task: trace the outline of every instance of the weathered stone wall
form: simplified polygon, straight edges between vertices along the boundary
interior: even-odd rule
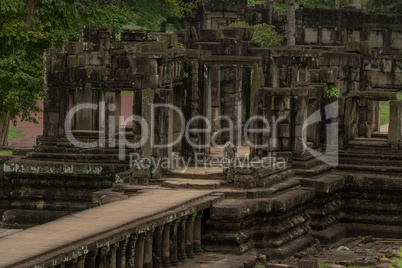
[[[379,14],[368,14],[361,10],[353,9],[329,9],[307,8],[300,8],[296,10],[296,23],[297,27],[296,34],[296,44],[333,45],[343,45],[348,41],[369,41],[379,54],[400,54],[402,49],[401,43],[402,35],[402,16]],[[286,15],[282,15],[273,19],[273,23],[281,34],[285,36]]]

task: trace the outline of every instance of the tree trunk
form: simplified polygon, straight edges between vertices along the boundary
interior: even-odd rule
[[[341,7],[341,0],[335,0],[336,5],[336,9],[340,9]]]
[[[9,113],[8,111],[5,115],[1,115],[0,118],[0,146],[8,146],[8,135],[10,123]]]
[[[30,26],[32,19],[35,13],[35,5],[36,0],[29,0],[27,1],[29,8],[29,10],[27,14],[26,13],[25,22]]]
[[[287,0],[287,44],[288,46],[292,46],[296,44],[295,39],[295,29],[296,25],[295,14],[295,0]]]

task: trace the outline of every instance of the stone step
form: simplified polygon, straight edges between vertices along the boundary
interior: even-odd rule
[[[365,165],[342,164],[339,164],[336,169],[347,170],[359,171],[363,171],[368,172],[366,171],[373,172],[387,172],[398,173],[402,173],[402,166],[398,167],[394,166],[378,166],[366,165],[366,163],[362,161],[363,164]]]
[[[275,174],[257,181],[257,187],[268,188],[275,186],[278,184],[283,182],[294,177],[295,173],[293,170],[288,169],[288,170],[281,171]]]
[[[387,140],[383,139],[373,139],[375,140],[369,139],[362,139],[360,140],[355,140],[349,141],[348,146],[348,148],[357,149],[366,149],[367,147],[367,150],[380,149],[389,149],[390,147]]]
[[[339,160],[339,164],[352,165],[357,165],[361,167],[362,163],[367,166],[377,166],[390,167],[388,166],[395,167],[401,167],[402,165],[402,159],[400,160],[383,159],[355,157],[340,157]]]
[[[348,151],[339,151],[339,158],[343,158],[352,157],[363,159],[362,158],[378,159],[395,160],[402,160],[402,152],[400,151],[385,151],[380,154],[376,152],[372,151],[362,150],[350,150]]]
[[[313,157],[313,158],[306,161],[293,161],[293,168],[298,169],[310,169],[320,165],[324,163],[323,162],[317,158]]]
[[[207,179],[209,180],[182,178],[168,178],[162,183],[162,187],[173,188],[197,189],[218,189],[228,185],[228,182],[224,180],[215,180]]]
[[[387,139],[388,137],[388,133],[378,132],[374,132],[372,135],[373,138],[380,138]]]
[[[324,194],[328,194],[336,192],[342,189],[345,185],[345,177],[341,175],[327,174],[325,175],[321,175],[320,177],[316,178],[298,178],[298,179],[303,187],[309,187],[314,188],[316,193]]]
[[[373,137],[369,138],[357,138],[354,140],[363,143],[372,143],[379,144],[379,146],[386,144],[387,144],[388,140],[387,138],[377,137]],[[350,142],[349,143],[350,145]]]
[[[102,178],[85,178],[52,176],[26,176],[21,177],[12,177],[11,181],[14,187],[39,188],[45,188],[52,187],[62,189],[68,189],[75,188],[79,189],[94,188],[108,188],[112,186],[113,181]]]
[[[284,213],[309,201],[313,199],[315,195],[315,192],[313,188],[300,188],[302,189],[291,191],[289,191],[278,195],[272,198],[273,204],[273,211],[277,213]]]
[[[169,170],[165,173],[164,178],[175,178],[194,179],[215,180],[225,180],[225,176],[223,173],[223,169],[219,167],[203,167],[205,166],[197,167],[191,166],[187,168],[176,168],[178,169]]]
[[[121,164],[129,164],[129,159],[123,160],[119,160],[119,154],[103,154],[99,153],[99,154],[66,153],[43,153],[31,152],[33,153],[28,153],[27,157],[37,159],[50,159],[58,161],[61,160],[68,162],[83,162],[87,163],[94,162],[110,163]]]
[[[103,165],[102,163],[87,163],[75,162],[53,161],[47,159],[39,161],[32,159],[23,159],[17,160],[13,159],[4,164],[4,171],[7,176],[21,178],[27,176],[29,177],[34,176],[40,176],[55,177],[55,175],[66,178],[88,178],[86,179],[95,178],[102,178],[106,180],[115,180],[115,175],[128,169],[128,165],[124,164]]]
[[[294,170],[296,174],[297,175],[307,177],[317,176],[318,175],[328,171],[332,169],[333,167],[329,165],[325,164],[322,164],[310,169],[296,169]]]
[[[270,257],[278,259],[283,259],[296,253],[310,246],[314,243],[314,241],[313,237],[309,234],[304,234],[304,235],[297,238],[291,241],[291,243],[287,243],[277,248],[269,248],[264,250]]]
[[[24,200],[28,199],[33,200],[37,200],[72,201],[82,201],[91,202],[92,192],[96,189],[85,189],[75,188],[67,189],[46,187],[48,188],[37,188],[19,187],[15,187],[10,193],[12,200],[17,200],[21,199]]]
[[[47,210],[56,211],[54,210],[64,211],[62,210],[79,211],[94,207],[94,205],[88,202],[65,201],[61,200],[40,200],[24,199],[19,200],[11,201],[10,209],[26,209],[30,210],[34,209]]]

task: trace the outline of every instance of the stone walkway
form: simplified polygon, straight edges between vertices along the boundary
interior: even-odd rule
[[[64,217],[52,222],[38,226],[13,234],[4,237],[0,239],[0,267],[6,267],[25,260],[48,253],[89,238],[93,239],[96,236],[134,222],[148,218],[179,207],[192,201],[203,197],[209,195],[212,191],[186,190],[154,189],[128,198],[124,200],[111,203]]]

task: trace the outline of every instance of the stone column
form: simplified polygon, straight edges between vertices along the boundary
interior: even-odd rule
[[[86,257],[85,263],[85,267],[90,268],[94,268],[98,267],[96,265],[96,259],[98,252],[98,250],[96,249],[94,250],[89,252]]]
[[[144,145],[141,148],[141,156],[144,158],[148,158],[152,157],[152,143],[151,139],[152,135],[152,122],[155,118],[152,118],[152,106],[154,103],[154,97],[155,91],[150,89],[147,89],[142,91],[142,118],[147,122],[148,126],[147,130],[148,132],[148,138]],[[143,134],[145,129],[142,129]],[[145,125],[141,127],[145,128]]]
[[[188,217],[186,225],[186,253],[188,258],[194,258],[194,222],[197,214],[195,213]]]
[[[197,215],[194,222],[194,243],[193,242],[194,248],[194,253],[196,254],[200,254],[201,252],[201,233],[202,219],[203,211],[199,211],[197,214]]]
[[[165,267],[170,267],[170,235],[171,223],[168,223],[164,225],[164,227],[162,237],[162,266]]]
[[[87,255],[85,255],[85,254],[77,258],[77,263],[75,267],[76,268],[83,268],[85,267],[85,263]]]
[[[137,239],[138,241],[138,236],[134,234],[129,237],[128,244],[126,250],[126,267],[130,268],[134,268],[135,266],[136,245]]]
[[[222,160],[223,172],[226,176],[226,180],[230,183],[234,183],[235,173],[235,169],[237,158],[237,150],[236,146],[232,143],[231,142],[227,142],[224,147],[223,150],[223,156]]]
[[[117,250],[119,246],[119,243],[117,242],[111,245],[110,246],[110,250],[108,256],[108,268],[116,268],[117,258]]]
[[[156,229],[153,234],[153,245],[152,249],[153,253],[153,267],[156,268],[161,268],[162,266],[162,247],[163,235],[164,227],[162,226]]]
[[[147,233],[145,237],[144,254],[144,267],[147,268],[152,268],[152,260],[153,250],[152,252],[153,244],[153,235],[154,231],[152,230],[148,232]]]
[[[173,266],[177,266],[179,261],[178,258],[178,239],[177,234],[179,222],[179,220],[175,220],[172,224],[170,230],[170,264]]]
[[[138,235],[138,239],[135,246],[135,268],[143,268],[144,264],[144,252],[145,238],[146,234],[144,233],[142,233]]]
[[[186,224],[188,216],[185,216],[181,218],[180,223],[178,227],[178,231],[177,235],[178,241],[178,258],[182,263],[186,258],[187,260],[186,251]]]
[[[128,238],[127,238],[122,241],[119,242],[119,246],[117,250],[116,257],[116,266],[119,267],[126,267],[126,250],[128,242]]]
[[[388,137],[388,141],[393,149],[398,150],[399,148],[402,144],[402,100],[394,100],[390,101],[390,119]]]
[[[78,260],[76,259],[78,258],[76,258],[72,260],[67,262],[66,264],[65,262],[65,268],[75,268]]]
[[[97,261],[96,262],[97,268],[108,268],[108,264],[107,259],[110,248],[110,247],[108,244],[107,246],[103,246],[103,247],[99,249],[97,257]]]

